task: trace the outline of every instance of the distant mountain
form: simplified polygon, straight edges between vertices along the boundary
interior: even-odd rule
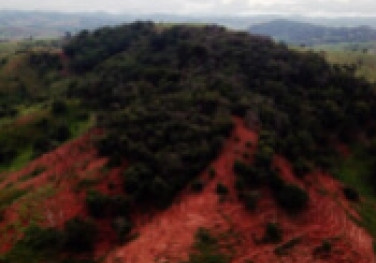
[[[283,18],[289,20],[305,22],[325,26],[349,26],[354,27],[362,25],[373,27],[376,23],[376,17],[329,18],[327,17],[308,17],[293,15],[286,16],[276,15],[261,15],[235,16],[189,15],[157,14],[132,14],[128,13],[118,14],[111,14],[103,12],[71,13],[58,12],[34,11],[0,10],[0,40],[9,39],[20,39],[32,37],[35,38],[52,38],[64,35],[66,31],[75,33],[83,29],[92,29],[104,26],[108,26],[131,22],[138,20],[147,21],[152,21],[156,23],[191,24],[216,24],[237,30],[248,30],[248,26],[272,21]]]
[[[312,24],[304,22],[299,22],[287,20],[275,20],[268,22],[251,26],[249,30],[251,33],[271,36],[277,40],[280,40],[288,43],[297,44],[313,45],[322,44],[332,44],[344,42],[367,42],[376,40],[376,30],[368,26],[348,27],[330,27]]]
[[[48,12],[24,11],[0,11],[0,39],[19,39],[31,37],[38,38],[46,38],[62,36],[67,30],[73,33],[85,28],[87,29],[91,29],[106,25],[114,25],[123,22],[125,17],[119,16],[115,16],[104,13],[75,13],[77,14],[70,13]]]

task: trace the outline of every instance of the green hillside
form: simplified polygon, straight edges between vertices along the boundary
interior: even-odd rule
[[[103,131],[103,135],[95,141],[100,154],[109,158],[108,167],[119,167],[126,159],[131,166],[123,172],[123,193],[116,200],[106,194],[88,190],[86,197],[88,211],[93,222],[104,218],[118,222],[119,213],[105,208],[121,203],[121,224],[115,224],[116,229],[125,240],[130,240],[131,218],[134,211],[168,208],[179,191],[187,185],[195,182],[196,176],[220,153],[224,140],[233,128],[232,116],[243,117],[249,126],[259,132],[259,143],[253,166],[238,162],[232,165],[237,175],[236,185],[240,199],[247,203],[250,191],[264,187],[270,189],[275,200],[288,214],[293,215],[304,211],[310,196],[298,186],[287,184],[271,164],[276,154],[286,157],[291,163],[296,176],[301,179],[315,169],[330,171],[339,168],[343,160],[337,149],[340,144],[370,147],[375,135],[376,94],[374,85],[359,77],[347,66],[329,64],[320,54],[290,50],[286,45],[276,43],[268,38],[230,31],[218,26],[158,26],[150,22],[136,22],[131,24],[80,32],[63,47],[63,54],[55,51],[37,50],[16,54],[6,61],[0,69],[1,117],[0,146],[0,162],[3,170],[15,169],[83,132],[91,125]],[[12,250],[3,256],[0,262],[19,263],[36,255],[34,262],[67,262],[65,256],[70,255],[74,258],[91,260],[93,223],[74,219],[66,224],[64,229],[30,228]],[[364,182],[376,187],[373,175],[364,178]],[[367,163],[376,164],[376,159],[369,153]],[[216,188],[219,194],[226,194],[226,189],[220,185]],[[90,122],[90,116],[96,116],[96,122]],[[72,235],[80,241],[72,241]]]

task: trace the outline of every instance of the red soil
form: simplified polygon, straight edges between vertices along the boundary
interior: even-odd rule
[[[0,243],[0,252],[3,253],[10,249],[16,240],[21,237],[22,232],[20,227],[15,227],[15,225],[28,226],[31,222],[48,227],[55,227],[62,228],[66,221],[76,216],[87,217],[87,213],[85,207],[85,188],[79,186],[80,182],[84,179],[91,183],[100,191],[109,194],[117,194],[121,193],[120,168],[106,171],[103,168],[107,161],[105,158],[99,158],[92,143],[92,138],[98,134],[98,132],[91,132],[86,135],[65,144],[54,151],[46,154],[32,162],[23,169],[17,172],[7,175],[5,180],[0,183],[0,189],[5,189],[9,184],[18,189],[27,189],[29,193],[23,198],[19,198],[5,210],[4,219],[0,224],[0,232],[2,237]],[[116,240],[115,234],[111,227],[111,223],[107,220],[102,220],[97,223],[99,235],[95,255],[102,256],[112,247]],[[41,170],[40,174],[32,178],[26,177],[37,169]],[[37,194],[37,192],[46,187],[50,187],[50,191],[45,193]],[[111,191],[108,186],[108,182],[112,184]]]
[[[310,195],[310,201],[306,212],[296,216],[289,216],[276,205],[268,189],[263,189],[256,211],[248,212],[237,198],[233,185],[235,177],[232,170],[234,161],[241,158],[242,154],[247,151],[252,154],[256,148],[249,149],[245,148],[246,141],[252,141],[255,147],[257,142],[257,134],[245,128],[244,123],[239,119],[235,118],[235,128],[231,137],[226,143],[222,153],[211,165],[216,171],[215,179],[208,179],[208,174],[206,170],[200,175],[206,182],[205,187],[201,193],[195,194],[188,189],[183,192],[172,206],[166,210],[158,213],[153,213],[137,219],[136,231],[139,235],[136,239],[116,249],[107,256],[106,263],[122,263],[177,262],[186,259],[194,241],[194,235],[199,227],[206,227],[217,233],[227,233],[232,247],[232,263],[257,262],[365,262],[375,262],[372,246],[372,238],[361,228],[348,218],[347,213],[354,213],[341,193],[341,185],[328,175],[318,172],[306,177],[311,181],[301,181],[294,176],[288,162],[281,157],[275,157],[275,166],[280,168],[281,174],[286,181],[304,187]],[[274,250],[278,245],[258,243],[265,230],[265,225],[269,222],[277,222],[283,229],[283,243],[295,238],[302,240],[282,256],[275,255]],[[314,249],[322,244],[325,239],[331,240],[333,247],[331,255],[313,255]],[[215,188],[218,182],[225,184],[230,190],[228,197],[221,201],[215,192]]]
[[[171,207],[164,211],[140,215],[135,218],[136,232],[140,235],[134,240],[109,252],[114,246],[116,238],[108,220],[97,221],[99,236],[95,251],[96,257],[106,256],[105,263],[126,263],[177,262],[186,259],[194,241],[194,235],[199,227],[206,227],[217,233],[227,233],[228,241],[232,249],[232,263],[243,263],[249,260],[256,262],[375,262],[372,246],[372,238],[361,228],[348,218],[348,214],[358,217],[342,194],[342,186],[331,177],[321,172],[312,173],[303,181],[294,177],[289,163],[282,157],[276,156],[274,162],[281,172],[281,176],[288,182],[296,184],[307,190],[310,196],[310,201],[306,212],[296,216],[289,216],[276,205],[268,189],[259,190],[261,197],[255,212],[247,212],[237,197],[233,186],[235,179],[232,168],[234,160],[242,158],[244,152],[253,153],[257,146],[257,133],[246,129],[241,119],[234,118],[235,128],[231,137],[227,141],[220,156],[210,166],[216,170],[216,178],[210,179],[206,170],[200,176],[205,183],[205,187],[201,193],[195,194],[188,189],[182,192]],[[107,161],[105,158],[99,158],[91,142],[98,132],[91,132],[86,135],[74,140],[39,158],[20,171],[7,175],[5,180],[0,183],[0,191],[10,184],[19,189],[28,189],[29,193],[23,198],[19,198],[5,211],[4,219],[0,224],[0,253],[9,250],[16,240],[21,237],[21,229],[32,221],[44,226],[62,227],[66,221],[75,216],[87,217],[85,206],[85,193],[78,185],[85,178],[87,183],[92,182],[98,190],[108,194],[121,194],[120,172],[124,167],[107,171],[102,168]],[[294,238],[299,238],[300,242],[290,249],[286,255],[276,257],[274,250],[278,245],[260,243],[267,222],[278,222],[284,231],[282,244]],[[332,241],[333,249],[330,255],[314,255],[313,251],[327,239]],[[229,195],[221,201],[215,191],[218,182],[225,184],[229,189]],[[49,194],[31,195],[48,186],[54,190]],[[39,167],[44,167],[43,171],[33,178],[25,177]],[[245,147],[248,141],[254,142],[251,148]],[[110,182],[114,187],[108,188]]]

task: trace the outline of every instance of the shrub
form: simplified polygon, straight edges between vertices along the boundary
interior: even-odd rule
[[[96,227],[92,222],[75,217],[65,223],[64,228],[64,244],[65,248],[72,252],[78,253],[92,251],[95,240],[96,234]]]
[[[268,183],[271,189],[276,193],[280,191],[284,188],[285,184],[285,183],[281,177],[275,172],[273,171],[268,178]]]
[[[309,199],[308,196],[307,192],[300,188],[294,185],[284,185],[281,190],[277,191],[275,194],[278,203],[287,211],[291,213],[296,213],[302,211],[307,205]]]
[[[301,178],[305,175],[311,171],[312,171],[312,167],[306,160],[302,159],[297,159],[293,164],[293,168],[294,172],[297,177]]]
[[[253,142],[251,141],[247,141],[245,144],[246,148],[250,149],[251,148],[253,147]]]
[[[254,157],[254,165],[262,168],[266,168],[267,169],[271,167],[274,151],[271,147],[267,146],[263,146],[257,151]]]
[[[268,223],[266,226],[264,236],[262,240],[267,243],[278,243],[282,241],[282,230],[278,224],[274,223]]]
[[[71,133],[68,126],[65,124],[59,124],[61,125],[57,126],[55,130],[53,135],[52,135],[54,139],[58,141],[58,142],[62,142],[68,140],[71,135]]]
[[[246,189],[246,185],[244,179],[242,178],[236,178],[235,185],[235,189],[240,192],[245,190]]]
[[[330,254],[332,250],[332,243],[328,240],[323,240],[321,245],[316,247],[313,252],[314,255],[323,254]]]
[[[94,190],[91,190],[87,192],[86,197],[86,204],[89,212],[93,217],[97,217],[97,218],[106,216],[106,213],[108,209],[109,200],[108,196],[104,195],[103,194],[99,192]]]
[[[275,254],[280,256],[288,254],[288,251],[291,250],[291,249],[302,241],[302,238],[300,237],[296,237],[298,238],[294,238],[283,244],[275,248],[274,251]]]
[[[119,241],[122,242],[124,242],[131,232],[132,228],[132,224],[131,223],[127,218],[123,217],[118,217],[114,219],[112,226],[116,233]]]
[[[247,177],[251,175],[252,171],[252,167],[239,160],[235,160],[234,164],[233,165],[233,170],[235,173],[235,174],[243,177]]]
[[[343,191],[344,195],[346,198],[347,199],[351,201],[358,202],[359,200],[359,193],[354,189],[350,187],[347,187],[343,188]]]
[[[203,228],[199,228],[195,236],[195,245],[194,243],[195,252],[189,255],[189,260],[181,263],[185,263],[229,263],[230,261],[228,255],[222,253],[219,247],[217,238],[212,236],[208,230]]]
[[[255,209],[257,205],[257,201],[259,200],[259,192],[257,191],[247,191],[249,192],[242,193],[241,198],[243,200],[245,207],[249,210],[253,210]]]
[[[46,152],[47,152],[53,148],[52,143],[49,139],[49,138],[42,136],[44,137],[40,137],[35,140],[32,147],[33,147],[33,156],[36,157],[37,157]]]
[[[193,191],[197,193],[202,191],[203,187],[203,183],[199,180],[194,180],[196,181],[192,182],[191,187],[192,191]]]
[[[67,112],[67,108],[68,108],[65,102],[61,100],[55,100],[52,104],[52,109],[51,109],[53,114],[56,115],[61,115]]]
[[[131,205],[131,199],[124,195],[117,195],[119,196],[114,196],[109,198],[109,208],[112,216],[128,216],[130,211]]]
[[[215,169],[212,167],[210,167],[208,172],[209,176],[210,179],[211,177],[211,179],[215,177],[216,173]]]
[[[216,193],[219,195],[227,195],[229,191],[228,190],[228,189],[224,184],[220,183],[218,183],[216,187]]]
[[[21,242],[28,247],[38,250],[51,249],[56,249],[60,247],[61,245],[62,235],[57,229],[51,228],[44,229],[36,225],[30,225],[26,230],[24,234],[24,237]]]
[[[242,155],[244,159],[248,159],[252,156],[247,152],[244,152]]]

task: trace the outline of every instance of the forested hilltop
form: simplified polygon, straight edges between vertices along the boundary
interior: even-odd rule
[[[280,155],[290,163],[298,181],[318,170],[329,171],[341,160],[339,146],[356,144],[363,145],[367,151],[374,152],[376,145],[374,136],[376,129],[375,87],[365,80],[355,76],[352,67],[329,64],[317,53],[292,51],[286,45],[273,42],[270,38],[251,35],[245,32],[234,32],[218,26],[168,26],[146,22],[135,23],[80,32],[65,44],[62,51],[48,52],[37,50],[22,55],[33,76],[41,81],[35,89],[41,92],[31,98],[32,91],[21,77],[9,80],[8,88],[13,91],[2,104],[4,118],[13,118],[18,115],[16,104],[43,105],[41,116],[27,127],[36,135],[27,141],[37,157],[74,136],[72,123],[88,122],[89,116],[96,120],[90,123],[97,131],[93,140],[100,155],[109,159],[104,170],[121,169],[121,191],[114,196],[95,187],[95,181],[80,181],[77,193],[84,196],[86,213],[83,218],[72,218],[61,228],[48,228],[32,225],[12,248],[3,255],[0,262],[46,262],[52,258],[59,262],[67,262],[67,253],[78,259],[92,260],[95,241],[95,224],[109,219],[120,242],[133,241],[132,222],[135,214],[169,207],[178,193],[189,185],[197,192],[201,191],[205,184],[197,176],[221,153],[224,140],[230,136],[234,126],[234,118],[241,118],[249,128],[259,135],[257,150],[252,163],[246,153],[231,165],[236,175],[235,187],[240,199],[250,211],[258,204],[254,192],[265,188],[270,190],[275,201],[289,216],[304,212],[311,197],[298,183],[286,182],[272,161]],[[14,136],[14,144],[1,141],[7,148],[1,147],[0,160],[4,166],[12,162],[22,148],[17,142],[16,134],[10,133],[3,136]],[[225,185],[218,184],[216,190],[219,195],[224,196],[229,192]],[[371,176],[363,179],[376,188],[375,178]],[[350,187],[347,191],[356,200],[357,192]],[[275,225],[269,225],[270,236],[278,230]],[[210,177],[215,177],[216,171],[209,168]],[[115,187],[111,180],[108,185],[110,190]],[[50,132],[38,137],[44,129]],[[368,156],[373,167],[376,161]],[[277,236],[268,237],[272,240],[279,240]],[[255,147],[248,141],[247,147]]]

